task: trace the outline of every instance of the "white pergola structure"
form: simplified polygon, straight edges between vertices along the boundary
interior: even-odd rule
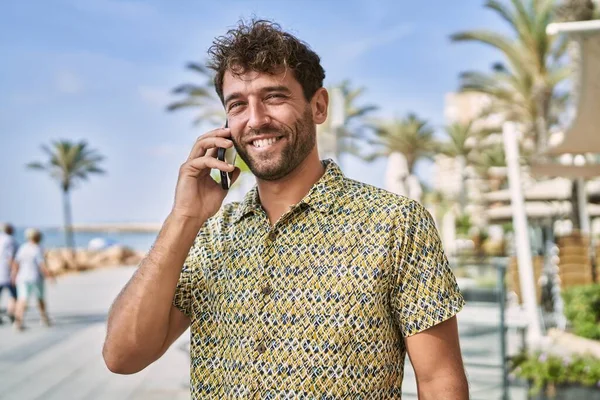
[[[589,154],[600,154],[600,20],[548,24],[547,33],[551,35],[562,33],[569,35],[578,58],[574,63],[575,75],[573,81],[573,108],[570,122],[561,142],[549,147],[543,155],[547,158],[569,155],[571,160],[585,160],[582,155]],[[570,163],[550,162],[546,161],[532,164],[531,173],[537,176],[575,178],[578,186],[579,212],[582,233],[590,234],[589,215],[585,190],[585,179],[600,177],[600,164]]]
[[[590,153],[600,153],[600,64],[600,21],[584,21],[578,22],[548,24],[547,33],[551,35],[561,32],[569,35],[577,49],[578,59],[574,64],[577,71],[574,80],[575,105],[572,119],[562,141],[546,149],[542,156],[546,158],[559,156],[564,154],[579,155]],[[540,323],[536,305],[530,241],[528,234],[527,212],[533,216],[538,210],[526,209],[522,187],[518,158],[519,154],[517,143],[517,129],[515,123],[507,122],[502,129],[508,170],[512,217],[514,227],[521,288],[523,295],[523,302],[529,319],[528,334],[528,341],[535,346],[541,335]],[[600,176],[600,165],[581,165],[581,163],[568,165],[557,162],[543,162],[533,166],[531,173],[548,177],[569,177],[578,179],[579,208],[582,222],[582,231],[589,230],[589,221],[584,183],[584,178]],[[541,210],[544,215],[555,210]]]

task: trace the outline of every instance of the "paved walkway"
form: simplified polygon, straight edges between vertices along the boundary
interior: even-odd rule
[[[127,376],[114,375],[106,369],[101,356],[101,349],[104,337],[106,316],[110,304],[133,272],[133,268],[112,268],[61,277],[55,285],[47,284],[50,315],[54,323],[53,328],[45,328],[40,325],[37,310],[31,308],[27,315],[25,332],[17,333],[6,324],[0,326],[0,400],[69,400],[73,399],[120,400],[189,399],[188,385],[189,367],[187,348],[188,334],[184,334],[161,359],[138,374]],[[501,399],[501,375],[498,367],[500,360],[498,332],[493,323],[497,320],[497,311],[488,306],[469,305],[459,315],[459,324],[461,332],[461,344],[466,364],[473,399]],[[405,399],[417,398],[414,374],[408,361],[404,383]],[[525,398],[525,390],[521,388],[511,388],[511,399],[520,400]],[[510,345],[513,349],[518,342],[512,335]],[[5,304],[6,297],[1,300]]]

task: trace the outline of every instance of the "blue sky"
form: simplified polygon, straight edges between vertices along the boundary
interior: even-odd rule
[[[321,56],[329,85],[349,78],[355,85],[367,87],[364,102],[380,105],[379,116],[388,117],[414,111],[438,128],[444,125],[444,95],[457,89],[458,74],[465,69],[487,69],[499,56],[491,50],[474,44],[452,44],[447,37],[453,32],[475,28],[506,29],[500,19],[482,7],[483,1],[475,0],[418,2],[405,0],[303,1],[201,1],[33,0],[0,3],[0,46],[2,53],[0,70],[0,221],[11,221],[20,226],[58,226],[62,220],[61,197],[57,185],[44,174],[23,168],[27,162],[44,159],[39,145],[55,139],[87,140],[91,146],[106,156],[104,176],[95,176],[71,193],[75,223],[128,222],[161,222],[171,207],[178,167],[185,159],[191,144],[205,130],[191,125],[193,114],[188,112],[166,113],[165,107],[173,98],[169,92],[173,87],[196,78],[183,67],[189,61],[202,61],[213,38],[223,33],[240,19],[254,15],[275,20],[309,44]],[[344,165],[345,173],[350,177],[382,187],[385,161],[366,164],[349,158]],[[418,174],[426,181],[431,180],[431,167],[423,163]]]

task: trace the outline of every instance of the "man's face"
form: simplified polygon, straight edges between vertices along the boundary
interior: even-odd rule
[[[314,149],[316,141],[316,132],[311,105],[304,97],[301,85],[296,80],[292,71],[288,70],[276,75],[249,72],[239,76],[226,72],[223,81],[223,93],[228,121],[237,152],[257,178],[271,181],[283,178],[296,168],[309,154]]]

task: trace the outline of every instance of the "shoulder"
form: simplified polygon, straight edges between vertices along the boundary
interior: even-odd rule
[[[223,205],[215,215],[207,220],[203,228],[206,234],[215,235],[227,230],[234,224],[239,214],[238,214],[242,206],[241,202],[231,202]]]
[[[207,220],[199,231],[194,243],[194,247],[200,247],[213,246],[214,242],[224,235],[232,227],[238,216],[238,211],[241,206],[241,202],[232,202],[223,205],[218,212]]]
[[[429,214],[423,205],[416,201],[407,197],[393,193],[384,189],[362,182],[346,178],[339,196],[339,205],[343,207],[350,207],[359,210],[367,210],[373,213],[385,215],[389,218],[394,219],[397,225],[404,225]]]

